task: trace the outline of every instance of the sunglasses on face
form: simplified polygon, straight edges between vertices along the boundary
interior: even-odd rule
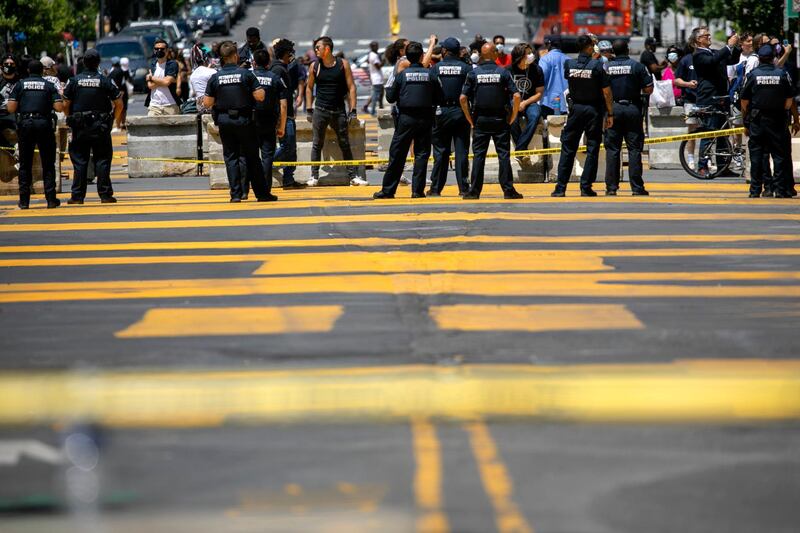
[[[165,51],[168,49],[165,47],[155,47],[154,50],[159,51]]]

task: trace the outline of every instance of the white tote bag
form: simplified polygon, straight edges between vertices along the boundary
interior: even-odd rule
[[[654,80],[654,87],[653,92],[650,97],[650,105],[659,108],[673,107],[676,105],[674,96],[672,80]]]

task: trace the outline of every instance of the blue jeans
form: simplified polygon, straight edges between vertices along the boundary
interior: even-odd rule
[[[527,121],[525,128],[523,130],[521,126],[522,112],[517,118],[511,129],[511,133],[515,146],[515,150],[527,150],[535,131],[541,112],[541,108],[538,103],[534,103],[525,108],[524,115]]]
[[[372,85],[371,104],[371,108],[370,112],[373,116],[376,115],[376,105],[381,109],[385,108],[384,107],[383,103],[384,87],[383,83],[378,85]]]
[[[274,159],[275,164],[281,161],[297,161],[297,144],[295,118],[287,117],[284,137],[280,139],[279,146],[275,152]],[[283,186],[294,182],[295,166],[283,167]]]

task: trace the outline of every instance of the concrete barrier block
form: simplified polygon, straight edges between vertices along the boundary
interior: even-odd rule
[[[127,117],[127,144],[129,160],[128,169],[130,178],[147,178],[169,176],[190,172],[196,167],[193,163],[184,164],[148,161],[137,159],[151,157],[195,160],[197,155],[197,128],[196,115],[156,116],[155,117],[139,116]]]
[[[18,169],[14,166],[17,162],[13,152],[6,150],[0,150],[0,195],[19,195]],[[33,194],[44,194],[44,189],[42,175],[42,169],[40,156],[38,152],[34,154],[32,171],[33,177]],[[62,192],[61,165],[62,158],[57,153],[55,164],[55,172],[56,190],[58,193]],[[56,142],[57,150],[62,151],[62,143],[66,145],[66,129],[60,128],[56,133]],[[11,130],[6,130],[5,137],[16,144],[17,140],[16,132]]]
[[[683,107],[677,106],[668,108],[662,108],[650,107],[648,111],[649,115],[649,136],[653,138],[686,134],[688,130],[683,115]],[[666,169],[673,170],[682,168],[679,159],[680,141],[671,143],[655,144],[648,146],[648,161],[650,169]]]

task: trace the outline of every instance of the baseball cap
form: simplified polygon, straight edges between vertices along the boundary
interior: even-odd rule
[[[55,65],[55,61],[51,58],[49,56],[45,56],[40,59],[40,61],[45,69],[53,67]]]
[[[111,59],[111,63],[112,65],[116,65],[120,63],[120,58],[117,56],[113,56]]]
[[[86,59],[95,58],[99,59],[100,58],[100,54],[97,50],[93,48],[88,48],[85,52],[83,56],[84,60]]]
[[[644,42],[645,45],[656,45],[657,43],[656,39],[653,37],[647,37]]]
[[[607,40],[602,40],[600,41],[599,41],[597,47],[598,45],[599,50],[604,51],[609,51],[613,49],[611,42]]]
[[[461,46],[459,40],[453,37],[447,37],[441,44],[443,49],[453,53],[459,53]]]
[[[773,46],[768,44],[763,44],[758,50],[758,56],[760,57],[769,58],[774,57],[775,51]]]

